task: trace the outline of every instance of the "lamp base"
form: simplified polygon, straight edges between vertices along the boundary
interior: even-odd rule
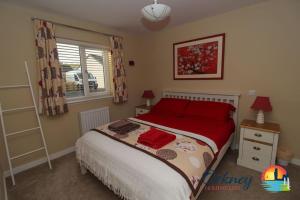
[[[264,114],[262,110],[259,110],[257,116],[256,123],[260,124],[264,124]]]
[[[146,104],[149,108],[151,106],[151,102],[150,99],[148,99],[146,100]]]

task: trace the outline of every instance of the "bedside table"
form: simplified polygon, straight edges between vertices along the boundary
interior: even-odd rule
[[[269,166],[275,164],[277,149],[278,140],[280,132],[280,125],[275,123],[269,123],[265,122],[264,124],[258,124],[253,120],[243,120],[240,126],[241,127],[240,131],[239,154],[237,164],[242,166],[256,170],[261,172]]]
[[[145,114],[149,112],[151,110],[152,106],[140,105],[141,106],[136,106],[136,116],[143,114]]]

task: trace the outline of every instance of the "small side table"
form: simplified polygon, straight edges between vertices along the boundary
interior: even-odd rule
[[[240,133],[239,154],[237,164],[242,166],[256,170],[261,172],[269,166],[275,164],[277,149],[278,140],[280,132],[280,125],[275,123],[270,123],[266,122],[263,124],[258,124],[253,120],[243,120],[240,126]]]

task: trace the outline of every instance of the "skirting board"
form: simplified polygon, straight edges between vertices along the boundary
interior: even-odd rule
[[[291,160],[291,163],[295,165],[300,166],[300,159],[296,158],[295,158]]]
[[[42,164],[47,162],[47,158],[45,157],[40,159],[39,159],[13,168],[13,173],[16,174],[27,170]],[[73,152],[75,151],[75,147],[73,146],[74,147],[70,147],[63,150],[49,155],[51,160],[53,160],[68,154]],[[3,175],[4,177],[5,178],[10,177],[10,173],[8,169],[7,171],[5,171]]]
[[[4,195],[4,200],[8,200],[7,190],[5,177],[3,175],[2,177],[3,181],[3,185],[4,189],[3,187]]]

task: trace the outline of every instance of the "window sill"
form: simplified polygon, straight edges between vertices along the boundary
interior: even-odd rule
[[[85,102],[97,100],[102,99],[113,98],[113,96],[111,95],[102,95],[100,96],[99,95],[95,96],[81,97],[67,98],[66,101],[68,104],[71,104]]]

